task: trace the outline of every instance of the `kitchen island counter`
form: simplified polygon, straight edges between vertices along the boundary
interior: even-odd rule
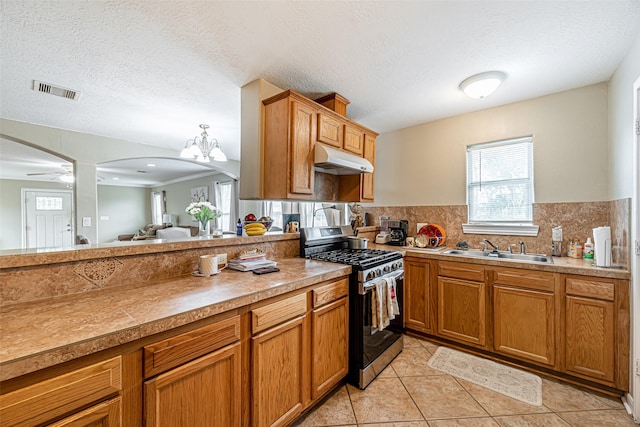
[[[113,287],[82,293],[5,306],[0,309],[0,380],[6,380],[172,329],[231,310],[328,280],[345,276],[351,272],[351,266],[294,258],[277,259],[281,272],[258,276],[249,272],[241,272],[227,269],[212,277],[181,276],[163,280],[153,284]]]

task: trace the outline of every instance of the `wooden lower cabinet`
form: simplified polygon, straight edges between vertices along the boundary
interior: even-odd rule
[[[493,286],[494,349],[496,352],[548,366],[555,367],[555,314],[554,295],[551,293],[500,286]]]
[[[603,279],[594,279],[574,276],[566,278],[565,319],[565,364],[564,369],[568,372],[580,377],[612,383],[616,381],[615,372],[619,358],[616,357],[620,351],[625,351],[616,343],[627,334],[617,330],[616,325],[617,316],[616,309],[616,287],[614,282]]]
[[[521,361],[531,368],[536,365],[545,370],[551,370],[574,382],[588,383],[592,387],[599,385],[623,391],[629,391],[629,327],[630,317],[628,280],[557,273],[534,269],[493,266],[471,263],[422,259],[407,257],[405,261],[405,302],[404,307],[405,325],[407,329],[428,334],[467,346],[477,347],[499,357],[508,357],[510,361]],[[436,316],[429,317],[429,277],[437,278],[437,286],[434,291]]]
[[[252,425],[257,427],[285,425],[291,422],[303,409],[308,400],[309,391],[308,380],[309,359],[307,347],[305,343],[306,333],[306,316],[301,316],[263,332],[251,338],[251,365]]]
[[[118,427],[122,425],[121,414],[122,399],[119,397],[97,404],[89,408],[55,423],[49,425],[49,427]]]
[[[486,288],[485,283],[444,277],[438,277],[438,335],[482,347],[486,347]]]
[[[431,287],[430,278],[431,266],[430,261],[407,258],[405,258],[404,265],[405,276],[404,287],[404,319],[405,327],[412,330],[429,333],[433,332],[431,319],[432,313]]]
[[[102,410],[102,405],[95,403],[118,394],[122,391],[122,356],[117,356],[106,360],[76,369],[71,371],[1,395],[0,400],[0,426],[7,427],[44,425],[66,416],[67,423],[62,425],[91,425],[88,420],[94,420],[98,426],[101,418],[111,423],[103,425],[120,425],[120,402],[119,398],[117,415],[112,405],[105,415]],[[76,424],[68,424],[74,419],[74,415],[81,415],[77,411],[91,404],[95,404],[96,415],[82,418],[87,422],[80,421]]]
[[[614,307],[613,302],[571,296],[567,296],[566,305],[565,369],[569,372],[579,376],[600,379],[607,381],[614,381]]]
[[[146,426],[196,427],[217,426],[239,426],[241,422],[241,361],[240,342],[223,348],[166,372],[146,382],[144,386],[145,398],[144,402]]]
[[[311,398],[315,399],[321,397],[348,374],[348,298],[344,297],[312,311],[311,326]]]

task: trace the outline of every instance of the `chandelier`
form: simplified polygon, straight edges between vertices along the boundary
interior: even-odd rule
[[[194,159],[199,162],[210,162],[211,159],[215,161],[226,162],[227,158],[216,139],[207,140],[208,135],[206,131],[210,126],[206,124],[200,124],[199,127],[203,130],[200,137],[196,136],[195,138],[187,140],[185,145],[180,154],[180,158]]]

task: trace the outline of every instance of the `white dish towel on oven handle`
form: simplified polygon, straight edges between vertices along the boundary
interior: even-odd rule
[[[399,304],[398,304],[396,288],[396,281],[395,277],[389,276],[391,277],[384,278],[387,284],[386,289],[387,287],[388,299],[388,312],[390,320],[394,319],[396,315],[400,315]]]
[[[372,297],[372,325],[377,331],[381,331],[388,326],[395,316],[400,314],[396,290],[396,282],[394,277],[380,278],[374,284],[375,288]]]

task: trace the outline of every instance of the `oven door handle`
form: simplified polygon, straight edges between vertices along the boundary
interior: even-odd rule
[[[368,291],[373,288],[375,288],[375,283],[379,280],[393,277],[396,281],[404,279],[404,270],[396,271],[379,277],[364,283],[360,284],[359,288],[359,292],[362,296]]]

